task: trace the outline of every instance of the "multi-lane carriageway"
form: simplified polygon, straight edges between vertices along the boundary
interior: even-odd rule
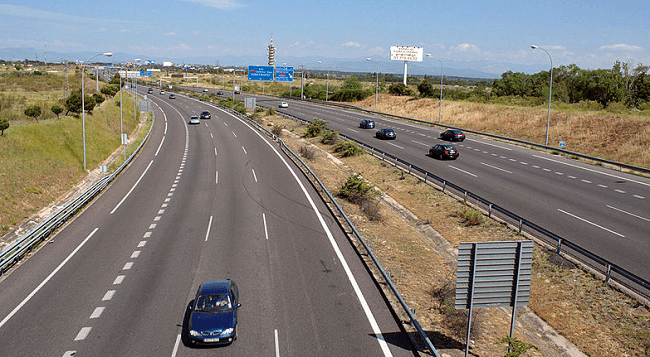
[[[243,356],[412,356],[411,346],[375,284],[330,213],[298,169],[277,150],[277,145],[247,124],[214,106],[179,95],[173,101],[156,93],[151,95],[156,121],[151,137],[138,158],[108,189],[51,240],[0,281],[0,356],[169,356],[212,355]],[[242,305],[239,311],[238,340],[224,348],[196,348],[186,343],[187,307],[201,281],[230,278],[238,283]],[[189,127],[188,116],[209,109],[213,118]]]

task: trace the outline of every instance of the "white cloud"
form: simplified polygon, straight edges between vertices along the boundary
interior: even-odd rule
[[[121,31],[120,29],[120,33],[130,33],[131,31],[126,29],[122,29]]]
[[[184,0],[182,1],[198,3],[205,6],[214,7],[223,10],[235,10],[240,9],[246,7],[246,5],[239,3],[235,1],[227,0]]]
[[[164,36],[174,36],[177,34],[174,32],[167,32],[169,33],[165,33]]]
[[[40,10],[24,6],[4,4],[0,4],[0,15],[5,15],[15,17],[33,18],[66,23],[95,23],[99,22],[108,23],[119,23],[140,24],[144,22],[117,20],[111,20],[96,18],[76,16],[62,13]]]
[[[359,48],[364,46],[359,43],[350,41],[342,44],[343,47],[350,47]]]
[[[194,31],[193,34],[194,36],[198,36],[202,33],[199,31]]]
[[[602,46],[598,49],[603,50],[624,51],[635,51],[642,50],[642,48],[638,46],[633,45],[621,44],[617,44],[613,45],[608,45]]]
[[[464,43],[457,46],[450,47],[452,48],[450,49],[456,51],[461,52],[481,52],[477,45],[466,43]]]
[[[109,30],[109,28],[103,27],[98,30],[100,32],[108,32]]]

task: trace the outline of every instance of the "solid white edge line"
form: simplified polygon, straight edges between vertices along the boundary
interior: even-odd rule
[[[279,343],[278,331],[276,328],[274,331],[275,349],[275,356],[278,357],[280,356]]]
[[[124,197],[115,207],[109,214],[113,214],[129,196],[139,183],[147,172],[148,170],[151,166],[154,161],[155,160],[151,160],[149,164],[140,177],[128,192]]]
[[[154,156],[158,156],[159,151],[160,151],[163,144],[165,140],[166,136],[163,136],[158,148]]]
[[[300,187],[315,213],[335,252],[358,298],[366,316],[385,356],[393,356],[367,302],[339,247],[324,219],[313,200],[295,172],[281,154],[277,150],[274,146],[269,143],[259,132],[251,127],[240,119],[230,115],[234,118],[246,125],[267,144],[284,164]],[[226,114],[230,114],[217,107]]]
[[[95,228],[63,261],[50,274],[15,308],[0,322],[0,328],[4,325],[39,291],[52,278],[86,243],[98,230],[100,228]]]
[[[207,242],[209,237],[209,235],[211,228],[213,217],[214,216],[210,216],[209,222],[205,237],[205,241]]]
[[[621,234],[607,228],[606,228],[580,217],[565,211],[561,209],[558,209],[558,211],[582,221],[589,224],[606,231],[621,237],[625,239],[625,236]]]

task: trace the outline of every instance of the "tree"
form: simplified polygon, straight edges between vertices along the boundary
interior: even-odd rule
[[[51,108],[51,110],[57,117],[58,118],[63,111],[65,109],[58,105],[53,105]]]
[[[41,109],[39,106],[35,105],[30,105],[32,106],[28,106],[24,111],[24,113],[25,115],[33,118],[38,122],[38,118],[41,114]]]
[[[0,119],[0,130],[1,136],[4,136],[4,130],[8,129],[10,125],[10,124],[7,119],[1,118]]]
[[[81,89],[73,91],[66,100],[66,105],[67,113],[72,112],[77,114],[81,113],[82,100],[81,99]],[[95,99],[91,95],[86,95],[84,99],[85,103],[85,111],[91,114],[96,104]]]
[[[350,76],[349,78],[345,80],[341,88],[343,89],[354,90],[360,90],[362,89],[362,85],[358,78],[355,76]]]
[[[431,97],[435,96],[435,93],[434,88],[431,83],[427,80],[425,79],[419,84],[418,84],[417,88],[420,93],[421,97]]]
[[[113,97],[120,89],[119,86],[119,84],[107,84],[103,85],[100,91],[104,95]]]
[[[395,95],[401,96],[405,95],[407,96],[411,96],[415,94],[413,90],[402,83],[398,83],[394,84],[389,85],[389,93]]]
[[[104,97],[101,95],[97,93],[96,93],[92,95],[92,96],[95,101],[96,105],[99,105],[104,101]]]

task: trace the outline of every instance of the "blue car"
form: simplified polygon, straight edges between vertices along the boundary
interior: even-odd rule
[[[236,339],[237,335],[236,327],[237,323],[237,311],[240,306],[237,286],[233,281],[229,280],[207,281],[202,283],[197,292],[194,300],[189,307],[191,311],[189,321],[189,339],[192,343],[203,344],[230,344]]]

